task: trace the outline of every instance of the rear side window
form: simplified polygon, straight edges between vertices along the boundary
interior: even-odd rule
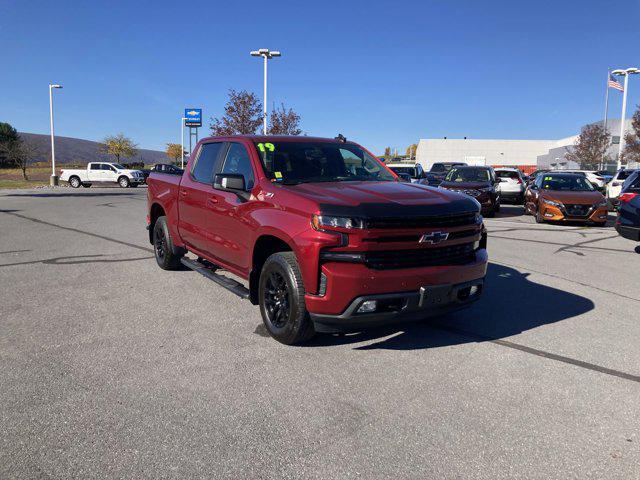
[[[222,148],[224,144],[220,142],[215,143],[209,143],[202,145],[195,164],[192,168],[191,173],[194,180],[204,183],[212,184],[214,169]]]
[[[502,178],[507,178],[516,180],[520,178],[517,172],[509,171],[501,171],[497,170],[496,173],[497,177]]]
[[[248,191],[252,189],[254,185],[254,176],[249,155],[246,149],[242,144],[236,143],[231,143],[228,151],[226,157],[221,173],[236,174],[241,174],[244,176],[246,189]]]
[[[90,165],[90,170],[101,170],[101,164],[94,163]]]

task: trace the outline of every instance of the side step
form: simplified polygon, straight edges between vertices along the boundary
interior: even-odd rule
[[[182,264],[211,280],[235,294],[244,299],[248,299],[250,292],[244,285],[232,279],[220,274],[215,273],[215,268],[208,267],[202,263],[184,257],[180,259]]]

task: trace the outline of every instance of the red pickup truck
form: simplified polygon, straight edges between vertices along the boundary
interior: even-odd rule
[[[265,326],[274,339],[286,344],[304,342],[316,332],[338,332],[359,330],[371,326],[427,317],[466,307],[480,297],[487,266],[486,233],[478,202],[466,195],[403,182],[370,152],[339,135],[336,139],[278,136],[232,136],[205,138],[198,143],[182,176],[152,172],[148,180],[148,231],[159,267],[173,270],[185,265],[259,306]],[[227,271],[247,281],[244,285],[218,272]],[[196,259],[184,255],[191,252]]]

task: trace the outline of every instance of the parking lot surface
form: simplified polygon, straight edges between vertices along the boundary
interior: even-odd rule
[[[0,478],[459,478],[482,479],[519,478],[640,478],[640,292],[638,288],[639,258],[632,243],[618,237],[614,229],[537,224],[518,207],[505,205],[496,219],[488,219],[490,265],[484,297],[470,309],[438,319],[352,335],[320,335],[305,347],[286,347],[267,337],[257,308],[192,271],[165,272],[156,266],[145,228],[146,189],[93,188],[80,191],[63,188],[0,192]]]

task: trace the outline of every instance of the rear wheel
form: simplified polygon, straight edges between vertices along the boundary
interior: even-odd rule
[[[123,176],[118,179],[118,182],[121,188],[127,188],[130,186],[130,182],[128,178],[125,176]]]
[[[74,176],[69,179],[69,185],[73,188],[79,188],[82,184],[82,183],[79,177],[75,176]]]
[[[153,241],[155,257],[158,264],[163,270],[173,270],[178,269],[181,265],[180,259],[184,256],[184,250],[179,248],[174,247],[167,224],[167,220],[165,216],[161,216],[156,221],[153,232]]]
[[[305,292],[299,265],[293,252],[279,252],[268,257],[262,269],[259,281],[259,304],[264,324],[272,337],[281,343],[289,345],[300,343],[311,338],[315,333],[312,322],[307,311],[304,298]]]

